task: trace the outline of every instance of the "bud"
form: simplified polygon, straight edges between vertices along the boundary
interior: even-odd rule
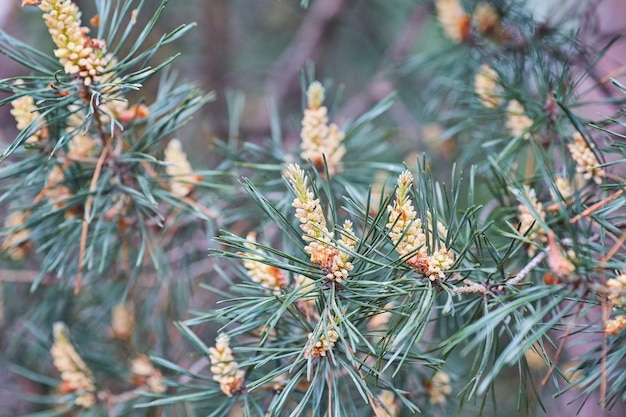
[[[579,132],[575,132],[572,137],[573,143],[568,144],[568,148],[573,159],[576,164],[576,171],[581,174],[585,180],[593,179],[596,184],[601,184],[602,178],[606,175],[604,170],[599,167],[600,163],[593,152]]]
[[[165,159],[164,161],[167,165],[165,169],[168,176],[170,176],[169,180],[172,193],[179,197],[184,197],[191,193],[195,187],[194,181],[198,180],[197,176],[191,174],[192,168],[187,158],[187,154],[183,151],[181,142],[177,139],[171,139],[165,150]]]
[[[141,354],[134,358],[131,362],[132,381],[135,386],[144,386],[151,392],[159,394],[165,392],[167,388],[164,383],[162,373],[152,365],[147,355]]]
[[[548,265],[553,275],[562,280],[571,281],[570,276],[575,272],[575,267],[572,262],[561,254],[560,250],[555,238],[554,232],[551,229],[548,234],[548,248],[549,252],[548,259]]]
[[[131,338],[135,327],[135,321],[132,308],[124,304],[119,304],[113,307],[111,319],[111,329],[112,337],[121,340],[127,340]]]
[[[221,333],[216,339],[216,346],[209,348],[209,357],[211,365],[211,371],[214,375],[213,377],[214,381],[218,382],[223,393],[229,397],[240,393],[244,387],[244,378],[245,374],[243,370],[238,369],[238,364],[234,359],[231,349],[229,345],[230,339],[228,335]]]
[[[7,234],[4,240],[0,246],[0,250],[1,250],[14,260],[22,260],[25,256],[28,250],[30,243],[30,231],[24,225],[27,218],[27,214],[21,211],[16,211],[6,217],[4,225],[7,228],[14,228],[14,230]]]
[[[435,3],[438,19],[445,35],[447,37],[455,43],[460,43],[468,39],[471,33],[471,16],[464,11],[459,0],[436,0]]]
[[[606,284],[608,291],[608,298],[614,307],[622,308],[626,307],[626,273],[622,273],[616,277],[608,280]]]
[[[615,319],[611,319],[605,322],[604,327],[604,332],[608,335],[614,336],[618,334],[626,325],[626,315],[618,315]]]
[[[476,75],[474,81],[474,90],[479,99],[484,107],[494,109],[499,107],[503,102],[501,95],[501,89],[499,85],[499,78],[497,72],[488,65],[486,64],[482,64],[479,71]]]
[[[433,376],[430,381],[425,382],[425,386],[428,391],[430,398],[431,404],[444,404],[446,401],[446,396],[450,394],[452,391],[450,384],[450,378],[448,374],[442,371],[437,371]]]
[[[70,341],[67,332],[65,324],[58,322],[54,324],[53,330],[54,342],[50,350],[53,360],[54,365],[61,374],[62,383],[59,390],[63,393],[76,393],[75,404],[84,408],[90,408],[94,405],[96,400],[94,379],[91,371],[79,355]]]
[[[335,345],[339,338],[337,331],[333,329],[328,329],[327,333],[328,337],[324,333],[316,341],[314,334],[310,333],[308,336],[308,347],[305,355],[315,357],[325,357],[328,351],[332,349]]]

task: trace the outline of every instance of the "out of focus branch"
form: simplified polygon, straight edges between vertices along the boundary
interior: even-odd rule
[[[4,25],[9,19],[11,12],[16,8],[17,2],[2,2],[0,5],[0,28],[4,27]]]
[[[38,275],[38,271],[24,269],[20,270],[6,269],[0,269],[0,283],[4,282],[13,283],[33,283]]]
[[[392,70],[408,56],[414,43],[429,12],[427,7],[423,5],[417,5],[402,28],[398,33],[394,42],[385,53],[377,69],[369,82],[367,87],[363,89],[361,93],[353,97],[339,112],[339,118],[352,117],[363,113],[394,90],[398,78],[391,74]],[[396,109],[391,109],[393,117],[403,124],[407,122],[407,118],[412,119],[407,109],[402,105],[396,105]]]
[[[231,6],[231,2],[227,0],[211,0],[213,1],[199,2],[204,23],[202,30],[204,31],[202,50],[206,52],[203,55],[202,70],[199,75],[203,77],[203,84],[211,89],[218,91],[224,91],[226,86],[225,77],[227,76],[232,50]]]
[[[329,28],[335,20],[339,17],[351,0],[316,0],[311,6],[306,17],[292,41],[280,56],[268,78],[267,85],[268,96],[273,96],[279,105],[283,102],[291,90],[298,87],[298,70],[304,67],[309,60],[317,60],[325,40],[329,32]]]

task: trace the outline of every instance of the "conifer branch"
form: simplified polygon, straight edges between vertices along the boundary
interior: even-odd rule
[[[302,108],[270,108],[271,138],[251,138],[238,124],[265,110],[243,105],[242,94],[230,101],[229,138],[213,140],[210,159],[190,154],[182,134],[206,132],[181,127],[213,97],[165,70],[179,54],[154,62],[195,25],[183,25],[159,36],[166,0],[147,15],[144,0],[93,0],[98,14],[84,26],[80,8],[73,0],[23,0],[40,11],[54,51],[42,51],[0,32],[0,52],[33,73],[0,80],[0,89],[18,132],[4,151],[0,173],[0,205],[7,218],[0,230],[0,251],[7,266],[0,274],[2,331],[12,335],[0,348],[14,363],[17,376],[29,380],[41,414],[145,416],[149,414],[274,416],[301,415],[401,417],[410,413],[473,415],[486,412],[486,399],[494,397],[500,413],[533,411],[545,395],[580,397],[586,407],[623,408],[626,348],[626,236],[623,217],[624,111],[592,121],[578,110],[594,101],[586,92],[601,91],[601,101],[613,107],[626,104],[626,87],[612,77],[624,68],[599,78],[598,62],[609,53],[613,40],[595,50],[588,42],[592,24],[568,5],[557,18],[544,23],[522,2],[435,0],[433,6],[378,3],[365,12],[357,2],[316,0],[266,81],[266,92],[281,106],[299,71],[325,40],[335,40],[354,18],[372,23],[347,56],[376,71],[356,94],[362,70],[345,90],[315,74],[311,64],[301,72]],[[503,383],[518,386],[518,410],[498,394]],[[422,126],[408,142],[395,132],[407,119]],[[377,45],[365,59],[366,42],[381,32],[391,45]],[[334,67],[341,69],[344,50],[333,47]],[[154,92],[147,81],[163,70]],[[435,42],[415,42],[417,32]],[[282,129],[299,119],[299,129]],[[265,42],[254,41],[263,57]],[[387,51],[378,63],[376,51]],[[423,25],[432,10],[432,24]]]

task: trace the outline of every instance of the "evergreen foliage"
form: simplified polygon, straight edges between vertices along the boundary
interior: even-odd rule
[[[27,293],[20,293],[20,284],[3,283],[7,356],[15,358],[11,371],[42,386],[38,395],[24,395],[37,409],[31,416],[318,416],[497,415],[505,377],[516,381],[515,407],[526,416],[543,406],[541,392],[547,384],[556,396],[572,391],[584,401],[596,397],[604,408],[621,407],[626,399],[626,262],[624,220],[624,111],[598,120],[586,120],[577,109],[588,104],[582,87],[611,43],[596,51],[582,42],[576,12],[556,24],[542,23],[520,2],[435,1],[432,10],[446,39],[442,47],[415,54],[396,69],[398,79],[424,80],[420,116],[438,122],[422,132],[432,149],[409,159],[380,121],[404,91],[388,95],[353,121],[337,118],[342,89],[328,81],[318,82],[312,65],[301,72],[302,100],[300,144],[297,152],[281,134],[281,117],[273,107],[270,137],[263,143],[240,141],[236,134],[215,144],[222,160],[215,166],[193,171],[179,139],[184,124],[213,97],[168,70],[176,57],[154,63],[159,48],[179,40],[193,25],[177,27],[153,44],[147,42],[168,1],[163,0],[142,30],[134,27],[145,1],[94,0],[98,15],[85,32],[78,7],[71,0],[24,0],[23,4],[39,7],[54,43],[54,52],[41,51],[0,31],[0,52],[26,67],[24,76],[0,80],[1,105],[11,106],[20,134],[2,150],[0,203],[5,214],[2,261],[15,270],[28,266],[38,270]],[[442,149],[455,151],[448,173],[433,163]],[[148,79],[158,79],[158,92],[152,101],[138,96]],[[567,347],[582,340],[590,345],[583,356],[564,358]],[[231,131],[236,133],[241,104],[232,96]],[[191,296],[200,292],[208,303],[194,306]],[[623,95],[626,87],[613,78],[613,89]],[[197,282],[199,272],[210,273],[210,281]],[[622,108],[623,96],[606,100]],[[593,86],[605,89],[610,77]]]

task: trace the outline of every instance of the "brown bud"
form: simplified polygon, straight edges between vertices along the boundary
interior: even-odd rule
[[[459,23],[459,27],[461,35],[463,41],[468,41],[471,37],[471,28],[472,16],[468,14],[467,14],[462,17],[462,18]]]
[[[106,45],[105,41],[100,39],[95,39],[91,38],[89,42],[91,47],[95,48],[93,49],[104,50],[106,46]]]
[[[149,111],[148,107],[142,104],[134,105],[127,109],[120,112],[118,116],[118,120],[123,124],[126,124],[133,120],[147,117],[149,115]]]
[[[546,97],[546,102],[544,107],[545,113],[546,111],[546,116],[551,123],[555,122],[558,114],[559,108],[553,96],[553,92],[551,90]]]
[[[555,285],[560,284],[560,281],[557,277],[550,273],[545,273],[543,279],[544,277],[544,283],[547,285]]]

